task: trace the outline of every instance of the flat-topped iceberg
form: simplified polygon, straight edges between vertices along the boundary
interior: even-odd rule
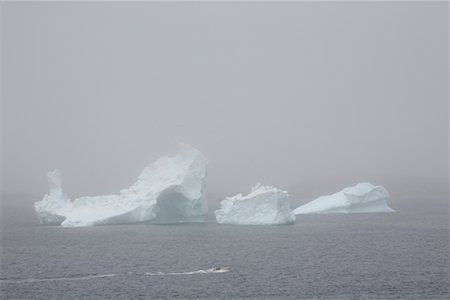
[[[61,225],[66,227],[85,226],[108,224],[148,222],[161,224],[195,222],[203,222],[207,212],[207,203],[205,195],[205,185],[207,160],[199,151],[187,145],[180,144],[178,154],[173,157],[163,157],[145,168],[141,173],[137,180],[131,187],[122,190],[116,195],[110,195],[78,198],[70,201],[62,191],[60,171],[56,170],[47,174],[51,191],[40,201],[35,203],[34,207],[41,223],[46,224]]]
[[[360,183],[354,186],[346,188],[341,191],[334,194],[320,197],[299,207],[294,210],[294,214],[299,215],[297,214],[334,213],[364,213],[387,212],[394,212],[394,210],[388,206],[389,194],[387,190],[382,186],[375,186],[369,183]]]
[[[277,225],[286,224],[294,224],[295,220],[295,216],[290,209],[289,196],[287,192],[270,186],[263,186],[257,183],[248,195],[244,196],[241,194],[231,197],[227,197],[226,199],[221,201],[221,208],[215,211],[216,220],[220,224],[258,225],[266,225],[273,224]]]

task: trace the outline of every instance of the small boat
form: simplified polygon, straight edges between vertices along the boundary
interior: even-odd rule
[[[216,267],[212,269],[212,272],[217,273],[222,273],[231,271],[231,267],[227,266],[226,267],[222,267],[218,266],[220,267]]]

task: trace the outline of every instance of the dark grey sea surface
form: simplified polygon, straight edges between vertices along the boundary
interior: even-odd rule
[[[293,299],[447,299],[449,295],[449,245],[448,210],[421,213],[412,211],[387,214],[367,214],[299,216],[294,226],[242,226],[220,225],[214,223],[178,225],[124,225],[71,228],[16,224],[1,227],[1,299],[155,299],[160,298]],[[151,276],[145,273],[178,273],[205,270],[217,266],[230,266],[233,271],[224,273],[203,273]]]

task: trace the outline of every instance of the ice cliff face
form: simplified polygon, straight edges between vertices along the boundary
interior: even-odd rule
[[[173,157],[163,157],[150,165],[143,170],[137,180],[131,187],[121,190],[119,194],[89,197],[83,197],[70,201],[62,191],[60,172],[56,170],[47,174],[51,191],[40,201],[35,203],[34,207],[41,223],[46,224],[61,225],[67,227],[107,224],[149,222],[162,224],[192,222],[202,222],[207,212],[207,204],[205,194],[205,185],[207,160],[199,151],[187,145],[181,144],[177,155]]]
[[[394,212],[394,210],[389,207],[387,203],[389,199],[389,194],[383,186],[375,186],[369,183],[360,183],[355,186],[346,188],[341,191],[334,194],[320,197],[295,209],[294,214],[334,213],[361,213],[384,212]]]
[[[221,202],[221,208],[215,211],[215,215],[218,223],[223,224],[258,225],[277,224],[294,224],[295,220],[295,216],[290,209],[290,205],[288,193],[273,187],[256,184],[248,195],[244,196],[241,194],[227,198]]]

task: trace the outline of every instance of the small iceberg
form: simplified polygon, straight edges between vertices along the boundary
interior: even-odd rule
[[[150,165],[143,170],[137,180],[131,187],[121,190],[117,195],[110,195],[78,198],[71,201],[62,190],[61,174],[58,169],[47,174],[50,188],[50,192],[44,196],[42,200],[35,203],[34,207],[41,224],[58,225],[66,227],[88,226],[104,224],[117,224],[146,222],[162,224],[167,224],[191,222],[203,222],[208,209],[205,193],[205,185],[207,160],[199,151],[188,145],[180,144],[178,154],[173,157],[163,157]]]
[[[216,220],[220,224],[257,225],[270,225],[295,224],[295,216],[290,209],[290,204],[288,192],[269,186],[263,186],[258,184],[254,186],[249,194],[245,196],[241,194],[232,197],[228,197],[221,201],[221,208],[215,211]]]
[[[388,206],[389,196],[390,198],[388,191],[382,186],[375,186],[370,183],[360,183],[354,186],[346,188],[334,194],[320,197],[297,208],[293,211],[295,215],[304,214],[316,214],[339,213],[365,213],[388,212],[396,212]]]

